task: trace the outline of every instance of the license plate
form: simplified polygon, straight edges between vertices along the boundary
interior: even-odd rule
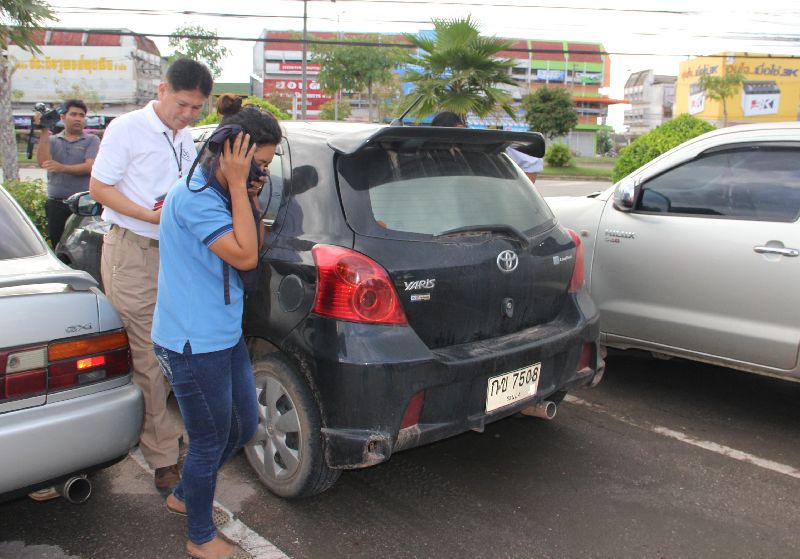
[[[541,370],[541,363],[538,363],[507,373],[493,377],[488,380],[486,403],[486,409],[487,413],[530,397],[536,394]]]

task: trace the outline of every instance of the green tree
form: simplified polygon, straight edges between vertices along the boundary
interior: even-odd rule
[[[0,157],[2,161],[3,176],[7,179],[18,179],[17,149],[11,105],[10,75],[6,53],[10,42],[26,51],[36,53],[40,52],[35,40],[35,34],[46,20],[55,20],[51,7],[43,0],[0,0]]]
[[[577,114],[571,94],[566,88],[542,88],[526,95],[521,101],[521,105],[525,113],[524,117],[530,129],[541,133],[550,139],[567,135],[578,123]]]
[[[701,76],[698,83],[705,95],[709,99],[722,102],[723,111],[723,127],[727,125],[728,120],[727,105],[727,99],[737,94],[746,76],[739,69],[731,71],[729,70],[720,76],[706,74]]]
[[[243,100],[242,105],[255,105],[271,113],[279,120],[287,120],[290,118],[289,114],[267,101],[258,97],[250,96]],[[217,123],[221,120],[219,114],[214,110],[197,123],[198,126]]]
[[[611,135],[609,131],[605,129],[599,131],[596,138],[596,152],[600,155],[604,155],[609,154],[613,150],[614,144]]]
[[[313,61],[320,64],[320,70],[317,79],[323,91],[332,95],[342,90],[354,93],[361,93],[366,90],[368,98],[368,120],[373,121],[373,89],[392,80],[394,67],[402,60],[403,54],[397,47],[387,46],[379,48],[345,44],[347,45],[318,45],[313,49]],[[359,38],[359,41],[379,42],[380,37],[371,35]]]
[[[464,19],[433,19],[434,33],[433,37],[412,35],[405,35],[408,41],[418,48],[417,53],[408,56],[407,61],[412,69],[406,74],[406,80],[416,86],[415,90],[401,101],[398,114],[415,104],[409,115],[418,122],[424,117],[437,111],[446,110],[458,113],[464,120],[469,113],[483,117],[500,110],[515,118],[511,95],[497,85],[516,85],[509,71],[516,64],[512,59],[499,57],[502,51],[512,47],[510,41],[480,35],[478,25],[469,16]]]
[[[683,114],[668,121],[636,139],[633,143],[621,149],[620,154],[615,163],[612,173],[612,180],[616,182],[655,158],[676,146],[690,139],[715,129],[711,124],[688,114]]]
[[[349,101],[340,102],[337,111],[336,104],[336,100],[333,99],[320,106],[320,111],[319,118],[323,120],[346,120],[351,115],[351,111]]]
[[[48,235],[47,220],[44,208],[47,199],[46,190],[46,186],[42,179],[35,179],[31,181],[11,180],[6,180],[3,185],[11,196],[15,199],[34,224],[42,236],[53,246],[59,241],[48,240]]]
[[[168,44],[175,49],[169,60],[171,62],[179,58],[189,58],[200,61],[206,64],[215,79],[221,74],[222,70],[220,63],[225,58],[230,55],[230,51],[225,47],[219,44],[215,30],[209,30],[198,25],[186,25],[177,28],[170,36]]]

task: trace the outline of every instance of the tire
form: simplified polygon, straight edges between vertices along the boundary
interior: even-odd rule
[[[273,493],[283,498],[299,498],[319,494],[333,485],[342,472],[329,468],[325,462],[324,441],[321,434],[321,423],[319,410],[308,386],[299,373],[284,359],[274,353],[255,360],[253,366],[259,410],[259,423],[256,434],[245,448],[246,457],[262,483]]]

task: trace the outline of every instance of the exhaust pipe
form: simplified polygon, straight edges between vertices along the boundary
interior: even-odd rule
[[[549,420],[555,418],[557,411],[557,405],[551,401],[545,401],[522,409],[520,413],[526,416],[542,418]]]
[[[85,474],[78,476],[74,476],[68,479],[62,484],[56,486],[56,490],[64,499],[73,504],[81,504],[86,502],[92,494],[92,485]]]

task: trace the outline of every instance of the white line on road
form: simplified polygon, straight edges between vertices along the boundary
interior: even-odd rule
[[[666,437],[744,462],[800,480],[800,470],[791,466],[756,456],[746,452],[716,443],[696,438],[681,432],[660,426],[643,423],[638,423],[628,418],[609,411],[605,408],[573,396],[567,394],[565,401],[574,404],[581,405],[610,416],[617,420],[632,426],[650,431]]]
[[[253,559],[288,559],[290,558],[268,540],[234,517],[232,512],[215,500],[213,504],[214,508],[226,514],[229,519],[219,529],[226,537],[233,541]],[[137,464],[151,475],[155,474],[143,457],[141,451],[137,448],[129,454]]]

